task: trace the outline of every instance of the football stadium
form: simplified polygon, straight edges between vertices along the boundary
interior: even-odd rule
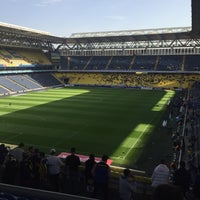
[[[186,27],[151,29],[120,31],[72,33],[68,38],[53,36],[46,32],[16,25],[0,22],[0,119],[1,127],[0,132],[1,190],[0,199],[20,199],[23,195],[25,199],[86,199],[94,198],[85,191],[81,181],[78,192],[65,189],[62,178],[59,190],[44,187],[38,183],[37,176],[33,175],[34,167],[38,170],[33,163],[32,156],[28,164],[31,176],[22,183],[14,163],[15,158],[14,149],[23,147],[23,152],[28,152],[23,159],[27,158],[30,152],[42,152],[47,156],[53,152],[63,163],[69,155],[72,147],[76,148],[76,154],[81,160],[80,173],[84,174],[85,162],[91,153],[95,155],[96,162],[100,162],[103,154],[108,156],[107,164],[111,170],[111,177],[109,181],[110,194],[108,199],[119,199],[118,192],[118,180],[124,169],[129,168],[133,175],[136,188],[134,192],[137,199],[152,199],[151,174],[163,158],[170,169],[172,163],[178,167],[184,161],[195,166],[199,166],[199,116],[200,106],[199,102],[200,76],[200,16],[199,12],[200,4],[198,0],[192,0],[192,27]],[[191,191],[188,198],[195,199]],[[62,193],[50,193],[51,190]],[[70,180],[67,184],[70,189]],[[24,167],[23,172],[28,169]]]

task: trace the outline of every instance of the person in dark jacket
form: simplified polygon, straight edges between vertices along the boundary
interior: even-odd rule
[[[96,198],[100,198],[101,199],[106,200],[108,199],[108,195],[109,191],[108,186],[110,175],[110,168],[108,164],[107,163],[108,156],[107,155],[103,155],[101,161],[95,165],[92,171],[94,177],[95,183],[94,193]]]
[[[193,190],[194,196],[198,199],[200,199],[200,165],[198,168],[198,172],[196,176],[194,181]]]
[[[155,189],[153,193],[153,200],[184,200],[183,194],[181,189],[180,188],[180,187],[169,184],[160,184],[162,185],[158,185]]]
[[[80,175],[79,171],[79,167],[81,164],[79,156],[76,155],[76,150],[73,146],[73,148],[71,148],[71,155],[67,156],[65,162],[66,168],[68,168],[69,177],[69,181],[70,185],[69,183],[70,189],[69,187],[69,192],[73,194],[78,194],[79,190]]]
[[[89,193],[93,193],[94,191],[94,178],[92,172],[92,168],[93,170],[94,165],[96,165],[95,156],[94,154],[90,154],[89,157],[89,158],[90,159],[86,160],[85,165],[85,175],[86,191]]]
[[[174,185],[175,185],[179,186],[182,190],[185,197],[186,192],[189,190],[190,184],[190,175],[189,171],[185,168],[185,163],[186,162],[182,161],[180,163],[180,168],[175,171],[174,176]]]

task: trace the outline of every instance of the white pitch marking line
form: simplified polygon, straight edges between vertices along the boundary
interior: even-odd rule
[[[4,140],[8,141],[13,139],[16,138],[17,138],[24,133],[21,132],[19,133],[14,133],[16,134],[10,137],[7,137],[2,140]]]
[[[145,132],[145,131],[149,125],[150,124],[146,125],[146,126],[143,131],[133,144],[122,158],[123,161],[129,153],[134,147],[139,140],[143,135]]]

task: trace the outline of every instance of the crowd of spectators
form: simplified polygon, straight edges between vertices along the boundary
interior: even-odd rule
[[[71,153],[64,160],[57,156],[56,149],[51,149],[48,155],[36,148],[32,146],[26,147],[24,143],[20,143],[17,147],[11,149],[3,144],[0,145],[0,182],[13,185],[17,185],[32,188],[47,190],[51,191],[67,193],[77,195],[84,195],[92,197],[98,197],[102,199],[108,199],[108,186],[110,175],[110,167],[107,163],[108,156],[103,155],[101,161],[97,163],[95,160],[95,154],[88,155],[88,160],[84,163],[84,167],[81,171],[80,168],[81,162],[79,156],[76,155],[76,149],[71,147]]]
[[[174,152],[173,160],[171,164],[167,165],[163,159],[158,166],[155,167],[152,176],[152,185],[154,188],[155,196],[156,200],[158,195],[160,198],[165,199],[163,193],[159,192],[162,190],[165,194],[166,191],[170,192],[170,190],[175,191],[174,195],[180,194],[178,199],[200,199],[200,162],[199,158],[200,142],[199,132],[200,116],[200,106],[199,102],[200,98],[200,85],[197,81],[190,90],[177,100],[175,105],[178,110],[178,114],[175,119],[176,119],[176,131],[172,133],[173,148]],[[169,119],[171,119],[172,112],[170,111]],[[168,185],[176,186],[177,187],[172,187]],[[159,185],[158,193],[157,189]]]

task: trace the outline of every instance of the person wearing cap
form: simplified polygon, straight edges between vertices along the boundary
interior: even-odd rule
[[[52,188],[50,188],[54,191],[59,192],[60,188],[60,178],[61,168],[64,164],[60,158],[56,156],[56,151],[55,149],[51,149],[50,151],[50,155],[47,157],[47,161],[46,165],[47,163],[48,175],[49,181]]]

